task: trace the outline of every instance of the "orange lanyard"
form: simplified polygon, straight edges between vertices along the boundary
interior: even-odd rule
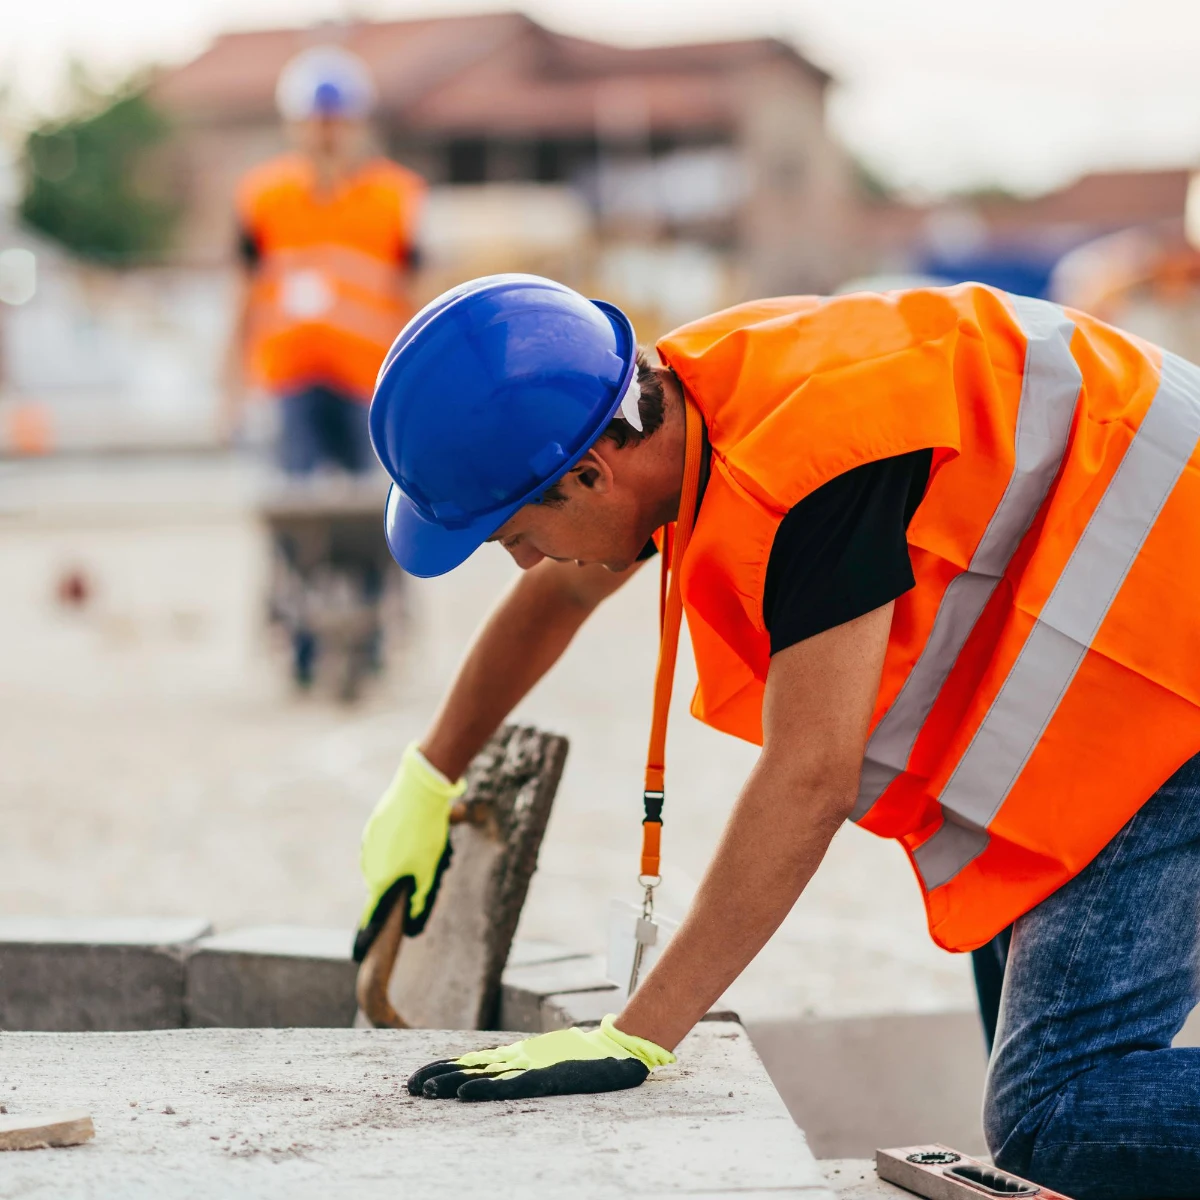
[[[703,425],[699,411],[685,393],[685,461],[678,519],[673,526],[664,526],[661,557],[660,600],[660,644],[656,670],[651,728],[645,775],[643,837],[639,882],[649,891],[660,882],[660,854],[664,790],[666,733],[682,615],[680,576],[682,562],[694,525],[702,463]]]

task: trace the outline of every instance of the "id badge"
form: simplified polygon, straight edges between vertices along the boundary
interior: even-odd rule
[[[678,922],[655,914],[649,918],[643,917],[643,906],[614,898],[609,905],[609,927],[606,978],[629,995],[631,979],[635,990],[638,983],[645,979],[667,943],[678,927]]]

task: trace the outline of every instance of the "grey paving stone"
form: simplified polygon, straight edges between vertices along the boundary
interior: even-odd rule
[[[987,1056],[977,1013],[967,1011],[823,1020],[748,1022],[748,1031],[773,1080],[798,1124],[805,1128],[816,1153],[823,1158],[867,1158],[878,1148],[939,1141],[971,1155],[985,1150],[980,1115]]]
[[[187,949],[212,928],[206,920],[174,918],[46,918],[0,917],[0,1029],[44,1031],[111,1031],[169,1029],[183,1025],[184,960]]]
[[[506,725],[493,736],[468,767],[463,802],[484,819],[480,825],[467,820],[451,829],[453,860],[442,881],[427,927],[419,937],[404,940],[386,991],[392,1007],[409,1025],[430,1028],[466,1028],[497,1024],[500,979],[507,960],[567,754],[567,739],[529,727]]]
[[[500,1025],[539,1033],[576,1025],[598,1024],[605,1014],[619,1012],[623,1006],[623,992],[605,979],[605,959],[599,955],[572,955],[543,961],[508,967],[502,977]],[[738,1015],[719,1002],[704,1019],[738,1022]]]
[[[542,998],[539,1008],[541,1021],[540,1028],[545,1031],[573,1026],[584,1026],[598,1024],[607,1013],[619,1013],[624,1003],[623,992],[611,986],[609,988],[591,991],[557,993]]]
[[[692,1200],[834,1200],[818,1166],[739,1025],[704,1023],[684,1041],[678,1065],[656,1072],[645,1085],[629,1092],[484,1104],[409,1098],[403,1081],[416,1065],[478,1047],[479,1032],[314,1030],[194,1030],[122,1034],[0,1034],[0,1060],[17,1089],[5,1093],[10,1113],[68,1106],[85,1107],[95,1118],[96,1139],[76,1150],[27,1152],[4,1162],[3,1195],[38,1200],[119,1196],[123,1200],[327,1200],[338,1195],[373,1200],[480,1192],[492,1200],[660,1200],[685,1196]]]
[[[573,955],[554,960],[507,966],[502,978],[498,1023],[504,1027],[539,1032],[578,1023],[577,1019],[566,1015],[575,1011],[572,1004],[576,993],[599,994],[607,999],[595,1003],[608,1003],[595,1018],[581,1016],[580,1020],[598,1019],[611,1009],[618,990],[604,978],[605,959],[597,955]],[[550,996],[561,1002],[546,1008]],[[594,1004],[585,1010],[581,1004],[579,1011],[590,1011]]]
[[[551,963],[585,956],[557,943],[532,939],[517,939],[513,943],[506,961],[506,969]]]
[[[190,1026],[254,1027],[350,1027],[357,1009],[354,990],[356,969],[350,957],[350,936],[344,931],[295,926],[268,926],[243,929],[206,938],[197,943],[186,964],[185,1023]]]

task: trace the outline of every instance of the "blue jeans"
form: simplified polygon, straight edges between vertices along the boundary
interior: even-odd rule
[[[984,1130],[997,1165],[1080,1200],[1200,1197],[1200,1048],[1171,1048],[1171,1042],[1198,1001],[1197,973],[1200,962],[1200,759],[1197,755],[1166,782],[1083,872],[1016,922],[1012,929],[984,1101]]]
[[[307,475],[324,465],[337,467],[352,474],[362,474],[371,470],[376,462],[368,431],[368,406],[324,386],[313,385],[282,396],[279,452],[280,466],[288,475]]]

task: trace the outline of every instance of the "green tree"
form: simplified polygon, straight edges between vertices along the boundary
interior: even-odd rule
[[[112,265],[125,265],[159,257],[168,246],[179,209],[161,178],[155,177],[156,156],[152,153],[169,137],[169,121],[150,103],[143,81],[134,80],[107,94],[96,88],[76,69],[73,73],[73,101],[66,116],[37,126],[25,137],[23,169],[24,189],[19,212],[24,222],[80,256]]]

